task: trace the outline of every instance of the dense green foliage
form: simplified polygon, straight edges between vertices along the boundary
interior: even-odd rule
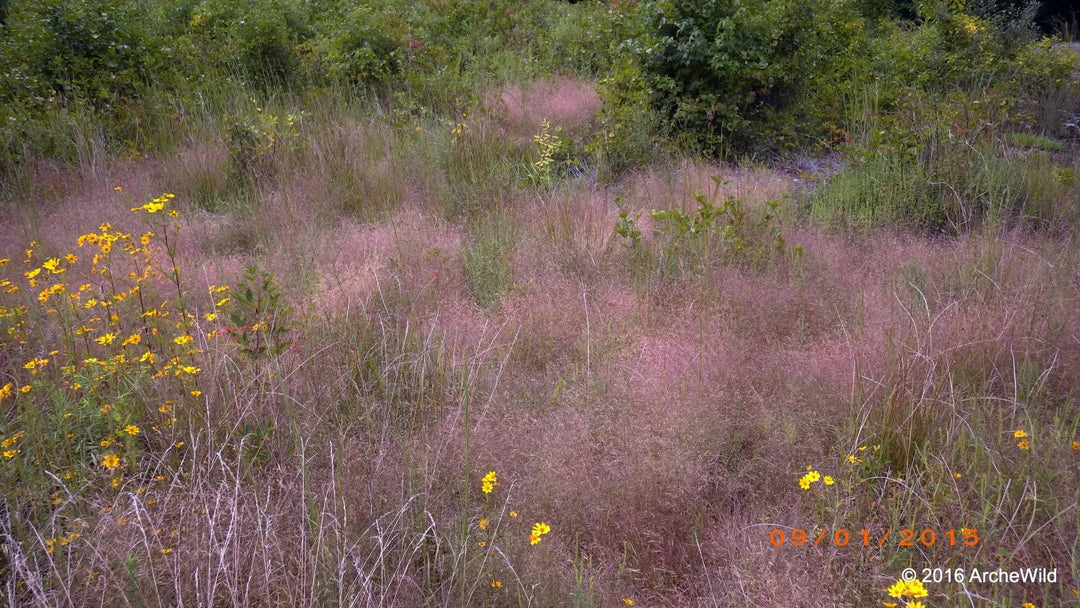
[[[6,21],[0,29],[0,170],[3,174],[30,157],[72,161],[81,154],[70,133],[74,130],[97,136],[108,150],[131,153],[167,147],[178,129],[192,126],[190,119],[220,119],[235,98],[284,94],[306,98],[347,95],[384,98],[394,90],[407,95],[402,107],[424,107],[443,112],[459,112],[470,103],[477,82],[493,78],[538,76],[560,70],[588,74],[600,72],[611,54],[610,38],[585,26],[603,21],[604,11],[598,4],[569,7],[554,2],[518,3],[500,0],[479,3],[463,1],[409,3],[392,0],[370,2],[277,0],[144,2],[137,0],[58,0],[44,3],[15,0],[6,5]]]
[[[1029,214],[1030,205],[1015,198],[1002,209],[985,190],[1000,179],[977,176],[1002,159],[1006,136],[1065,137],[1080,93],[1076,55],[1050,39],[1038,40],[1034,24],[1037,5],[983,0],[848,0],[743,2],[731,0],[704,3],[681,0],[567,4],[563,2],[347,0],[181,0],[156,4],[137,0],[7,1],[0,39],[0,185],[15,188],[28,161],[80,163],[102,154],[138,155],[169,150],[186,137],[220,137],[230,145],[233,173],[250,174],[253,160],[237,156],[236,147],[266,131],[241,101],[277,98],[300,112],[328,99],[348,98],[403,127],[405,116],[426,116],[454,122],[480,103],[486,86],[563,74],[594,79],[604,105],[583,148],[582,166],[593,167],[602,181],[677,149],[728,159],[840,152],[854,165],[839,181],[842,201],[827,190],[815,198],[814,215],[825,220],[898,221],[926,228],[965,227],[989,214]],[[883,201],[882,190],[906,193],[901,200]]]
[[[746,3],[735,0],[707,3],[680,1],[654,3],[646,9],[648,37],[637,48],[646,78],[668,130],[681,132],[693,143],[707,152],[733,153],[800,146],[838,114],[835,93],[842,84],[859,77],[869,41],[853,4],[844,0],[810,3],[788,0]]]

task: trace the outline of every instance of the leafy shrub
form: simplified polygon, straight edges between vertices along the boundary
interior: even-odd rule
[[[551,185],[553,180],[566,174],[579,165],[579,161],[575,158],[573,140],[563,132],[562,127],[557,127],[552,131],[550,122],[545,118],[542,123],[540,132],[533,137],[535,148],[536,160],[528,165],[527,175],[530,183],[539,188],[545,188]]]
[[[658,117],[651,106],[652,99],[638,65],[631,61],[623,61],[614,69],[614,74],[597,82],[597,91],[603,105],[597,118],[597,128],[586,150],[598,160],[598,179],[606,182],[628,168],[645,164],[658,156],[657,137],[660,126]]]
[[[0,81],[0,103],[21,103],[40,109],[54,102],[82,99],[98,107],[136,96],[148,83],[168,76],[170,59],[162,41],[148,26],[135,5],[121,0],[68,0],[63,2],[42,4],[23,2],[12,4],[0,43],[0,67],[5,75]]]
[[[303,113],[289,114],[283,118],[257,107],[253,117],[235,119],[228,128],[223,138],[228,151],[228,179],[232,188],[249,186],[259,179],[269,176],[273,166],[271,162],[276,151],[293,144],[298,132],[297,124],[303,117]]]
[[[368,5],[359,5],[348,12],[329,35],[320,42],[321,60],[328,76],[339,81],[356,84],[385,83],[402,72],[406,62],[409,39],[406,34],[407,26],[400,14],[380,10]]]
[[[300,4],[283,0],[250,0],[241,3],[222,0],[205,0],[192,11],[189,28],[197,55],[191,59],[194,64],[209,64],[224,72],[238,72],[263,88],[273,84],[289,84],[299,81],[300,46],[314,35]],[[191,65],[186,68],[196,74],[200,65]]]
[[[615,201],[620,213],[613,229],[628,250],[633,264],[649,264],[662,276],[675,276],[707,271],[718,264],[732,262],[758,268],[765,267],[782,254],[801,255],[801,245],[789,250],[782,235],[781,218],[781,200],[767,201],[765,211],[759,215],[748,210],[742,199],[730,196],[718,204],[713,200],[722,183],[719,177],[713,177],[715,188],[712,196],[695,192],[696,212],[689,213],[678,207],[664,210],[652,210],[648,213],[655,223],[654,238],[646,247],[636,224],[641,214],[631,217],[619,198]]]
[[[859,69],[865,41],[861,16],[844,0],[809,3],[789,0],[743,3],[732,0],[705,3],[679,0],[649,3],[644,11],[649,39],[636,48],[644,76],[669,133],[683,136],[689,142],[706,153],[726,155],[790,148],[800,143],[801,133],[819,134],[840,110],[828,91]]]
[[[294,343],[287,335],[291,328],[293,309],[284,302],[278,283],[273,274],[250,265],[224,305],[232,326],[224,330],[239,346],[242,352],[252,359],[268,356],[278,356]]]

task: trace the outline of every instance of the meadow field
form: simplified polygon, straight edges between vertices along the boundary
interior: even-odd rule
[[[0,601],[4,606],[695,607],[1080,607],[1080,129],[1080,62],[1067,25],[1049,31],[1020,3],[863,0],[668,2],[225,0],[0,2]]]

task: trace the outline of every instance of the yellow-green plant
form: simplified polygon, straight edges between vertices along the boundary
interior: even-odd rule
[[[549,120],[545,118],[541,125],[541,130],[533,138],[537,159],[530,164],[529,180],[533,185],[541,188],[549,186],[554,179],[567,169],[574,165],[572,146],[570,140],[564,135],[562,127],[556,127],[553,131]]]
[[[166,194],[131,210],[146,217],[146,224],[135,233],[106,223],[78,237],[75,251],[42,253],[44,248],[34,241],[26,247],[20,269],[8,259],[0,260],[0,267],[17,271],[0,280],[1,362],[14,379],[0,387],[0,403],[7,414],[0,426],[3,449],[0,461],[0,480],[6,497],[30,506],[37,525],[46,525],[52,512],[79,506],[93,487],[109,493],[132,479],[145,494],[144,469],[174,462],[173,454],[179,450],[179,411],[199,396],[199,350],[192,335],[192,316],[186,311],[185,290],[176,260],[173,234],[179,229],[176,210],[167,210],[174,195]],[[66,541],[42,544],[48,550],[68,546]],[[71,540],[71,530],[57,529],[55,534]]]

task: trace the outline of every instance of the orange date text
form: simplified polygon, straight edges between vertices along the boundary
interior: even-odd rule
[[[978,530],[971,528],[937,530],[928,528],[924,529],[891,529],[873,530],[867,529],[855,530],[843,529],[827,530],[786,529],[774,528],[769,535],[769,543],[777,547],[787,545],[798,547],[807,545],[818,546],[829,545],[840,546],[885,547],[883,546],[912,547],[918,546],[929,547],[937,545],[974,547],[979,544]]]

